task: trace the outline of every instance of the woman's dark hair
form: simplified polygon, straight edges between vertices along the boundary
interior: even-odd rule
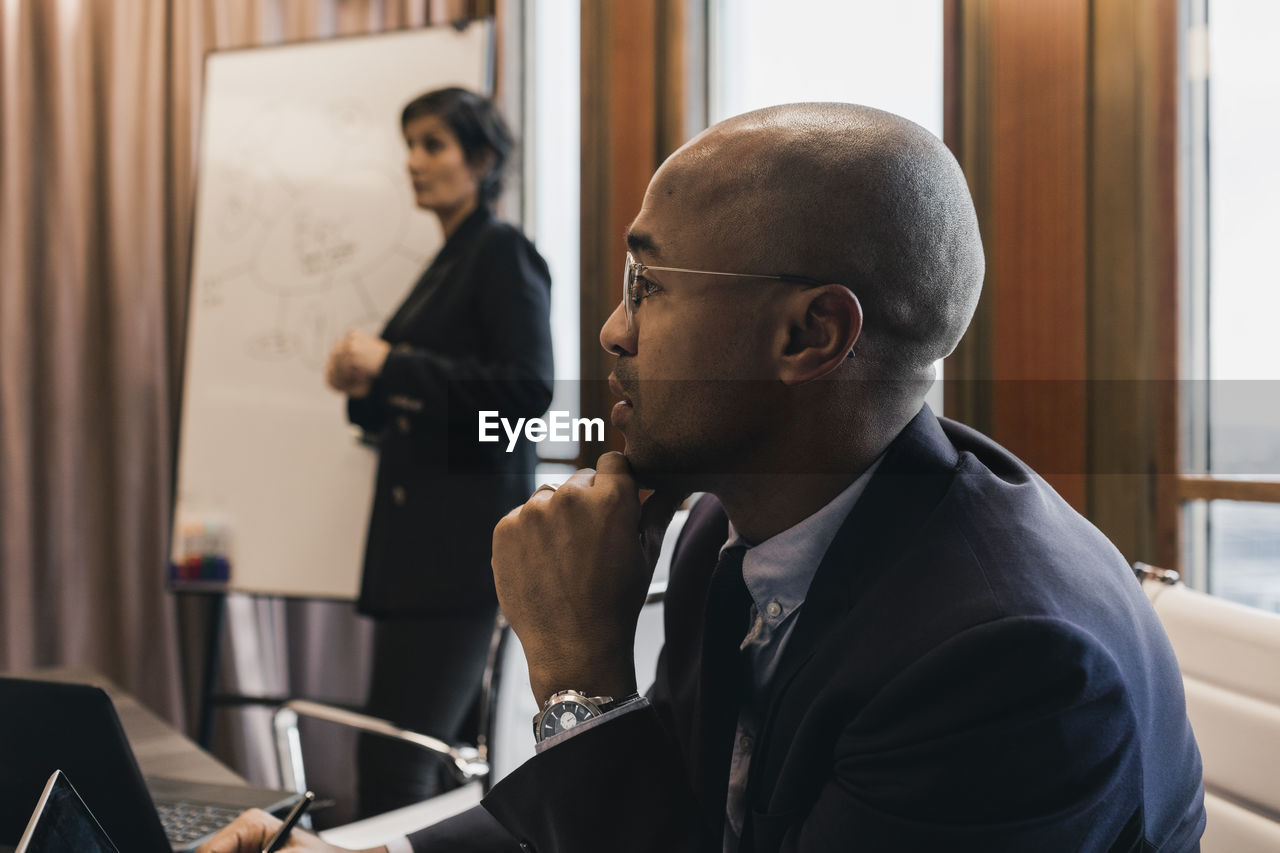
[[[401,117],[402,131],[412,120],[425,116],[435,116],[447,125],[458,140],[469,163],[473,165],[484,163],[487,153],[491,152],[492,158],[489,168],[479,181],[478,191],[481,203],[491,205],[501,194],[505,167],[514,148],[514,139],[510,130],[496,107],[489,99],[463,88],[449,87],[428,92],[413,99],[403,109]]]

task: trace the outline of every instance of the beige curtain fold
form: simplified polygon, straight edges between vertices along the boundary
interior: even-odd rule
[[[1,52],[0,153],[0,491],[0,621],[3,625],[0,667],[11,669],[63,664],[89,665],[127,686],[164,713],[175,714],[177,692],[172,610],[161,585],[167,538],[170,437],[166,184],[162,170],[165,147],[165,8],[153,3],[10,2],[3,7]]]
[[[0,0],[0,671],[69,663],[99,670],[175,721],[182,717],[173,601],[164,589],[180,381],[203,60],[205,51],[398,28],[492,12],[492,3],[419,0]]]

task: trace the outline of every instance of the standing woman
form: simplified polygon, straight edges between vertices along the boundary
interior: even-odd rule
[[[378,337],[354,329],[332,349],[327,370],[329,386],[348,395],[348,416],[380,450],[376,489],[368,533],[358,611],[375,619],[372,676],[366,708],[372,714],[447,741],[455,741],[479,690],[497,605],[490,565],[491,531],[503,514],[526,499],[533,488],[534,447],[523,440],[509,453],[506,442],[478,442],[478,412],[493,411],[510,420],[540,416],[550,403],[553,377],[548,267],[519,229],[495,219],[490,208],[501,192],[503,170],[515,143],[492,102],[464,89],[447,88],[423,94],[405,106],[400,120],[408,151],[407,165],[417,205],[437,215],[447,241]],[[358,795],[360,815],[374,814],[439,793],[440,763],[422,750],[369,735],[358,746]]]

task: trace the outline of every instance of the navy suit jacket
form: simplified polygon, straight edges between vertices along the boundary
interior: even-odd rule
[[[936,418],[926,407],[896,439],[819,566],[782,661],[752,758],[742,851],[1197,851],[1204,820],[1200,757],[1187,719],[1179,670],[1166,636],[1124,559],[1101,533],[1066,504],[1041,478],[997,444],[962,425]],[[698,707],[702,618],[709,578],[727,531],[724,513],[713,499],[697,504],[677,546],[666,604],[666,641],[649,707],[583,732],[536,756],[495,787],[478,812],[412,837],[416,850],[698,851],[701,826],[720,821],[719,804],[704,804]],[[450,834],[467,829],[475,833],[466,844]]]

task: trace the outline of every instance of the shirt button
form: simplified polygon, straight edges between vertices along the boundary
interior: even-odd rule
[[[406,434],[410,432],[411,428],[411,424],[409,418],[402,415],[397,417],[397,426],[402,434]]]
[[[401,486],[394,486],[391,491],[393,502],[398,506],[404,506],[406,499],[406,490]]]
[[[741,749],[745,752],[749,752],[752,750],[754,743],[753,738],[749,735],[742,735],[739,742]]]
[[[776,618],[781,615],[783,609],[779,602],[775,601],[770,601],[766,607],[766,613],[771,618]]]

